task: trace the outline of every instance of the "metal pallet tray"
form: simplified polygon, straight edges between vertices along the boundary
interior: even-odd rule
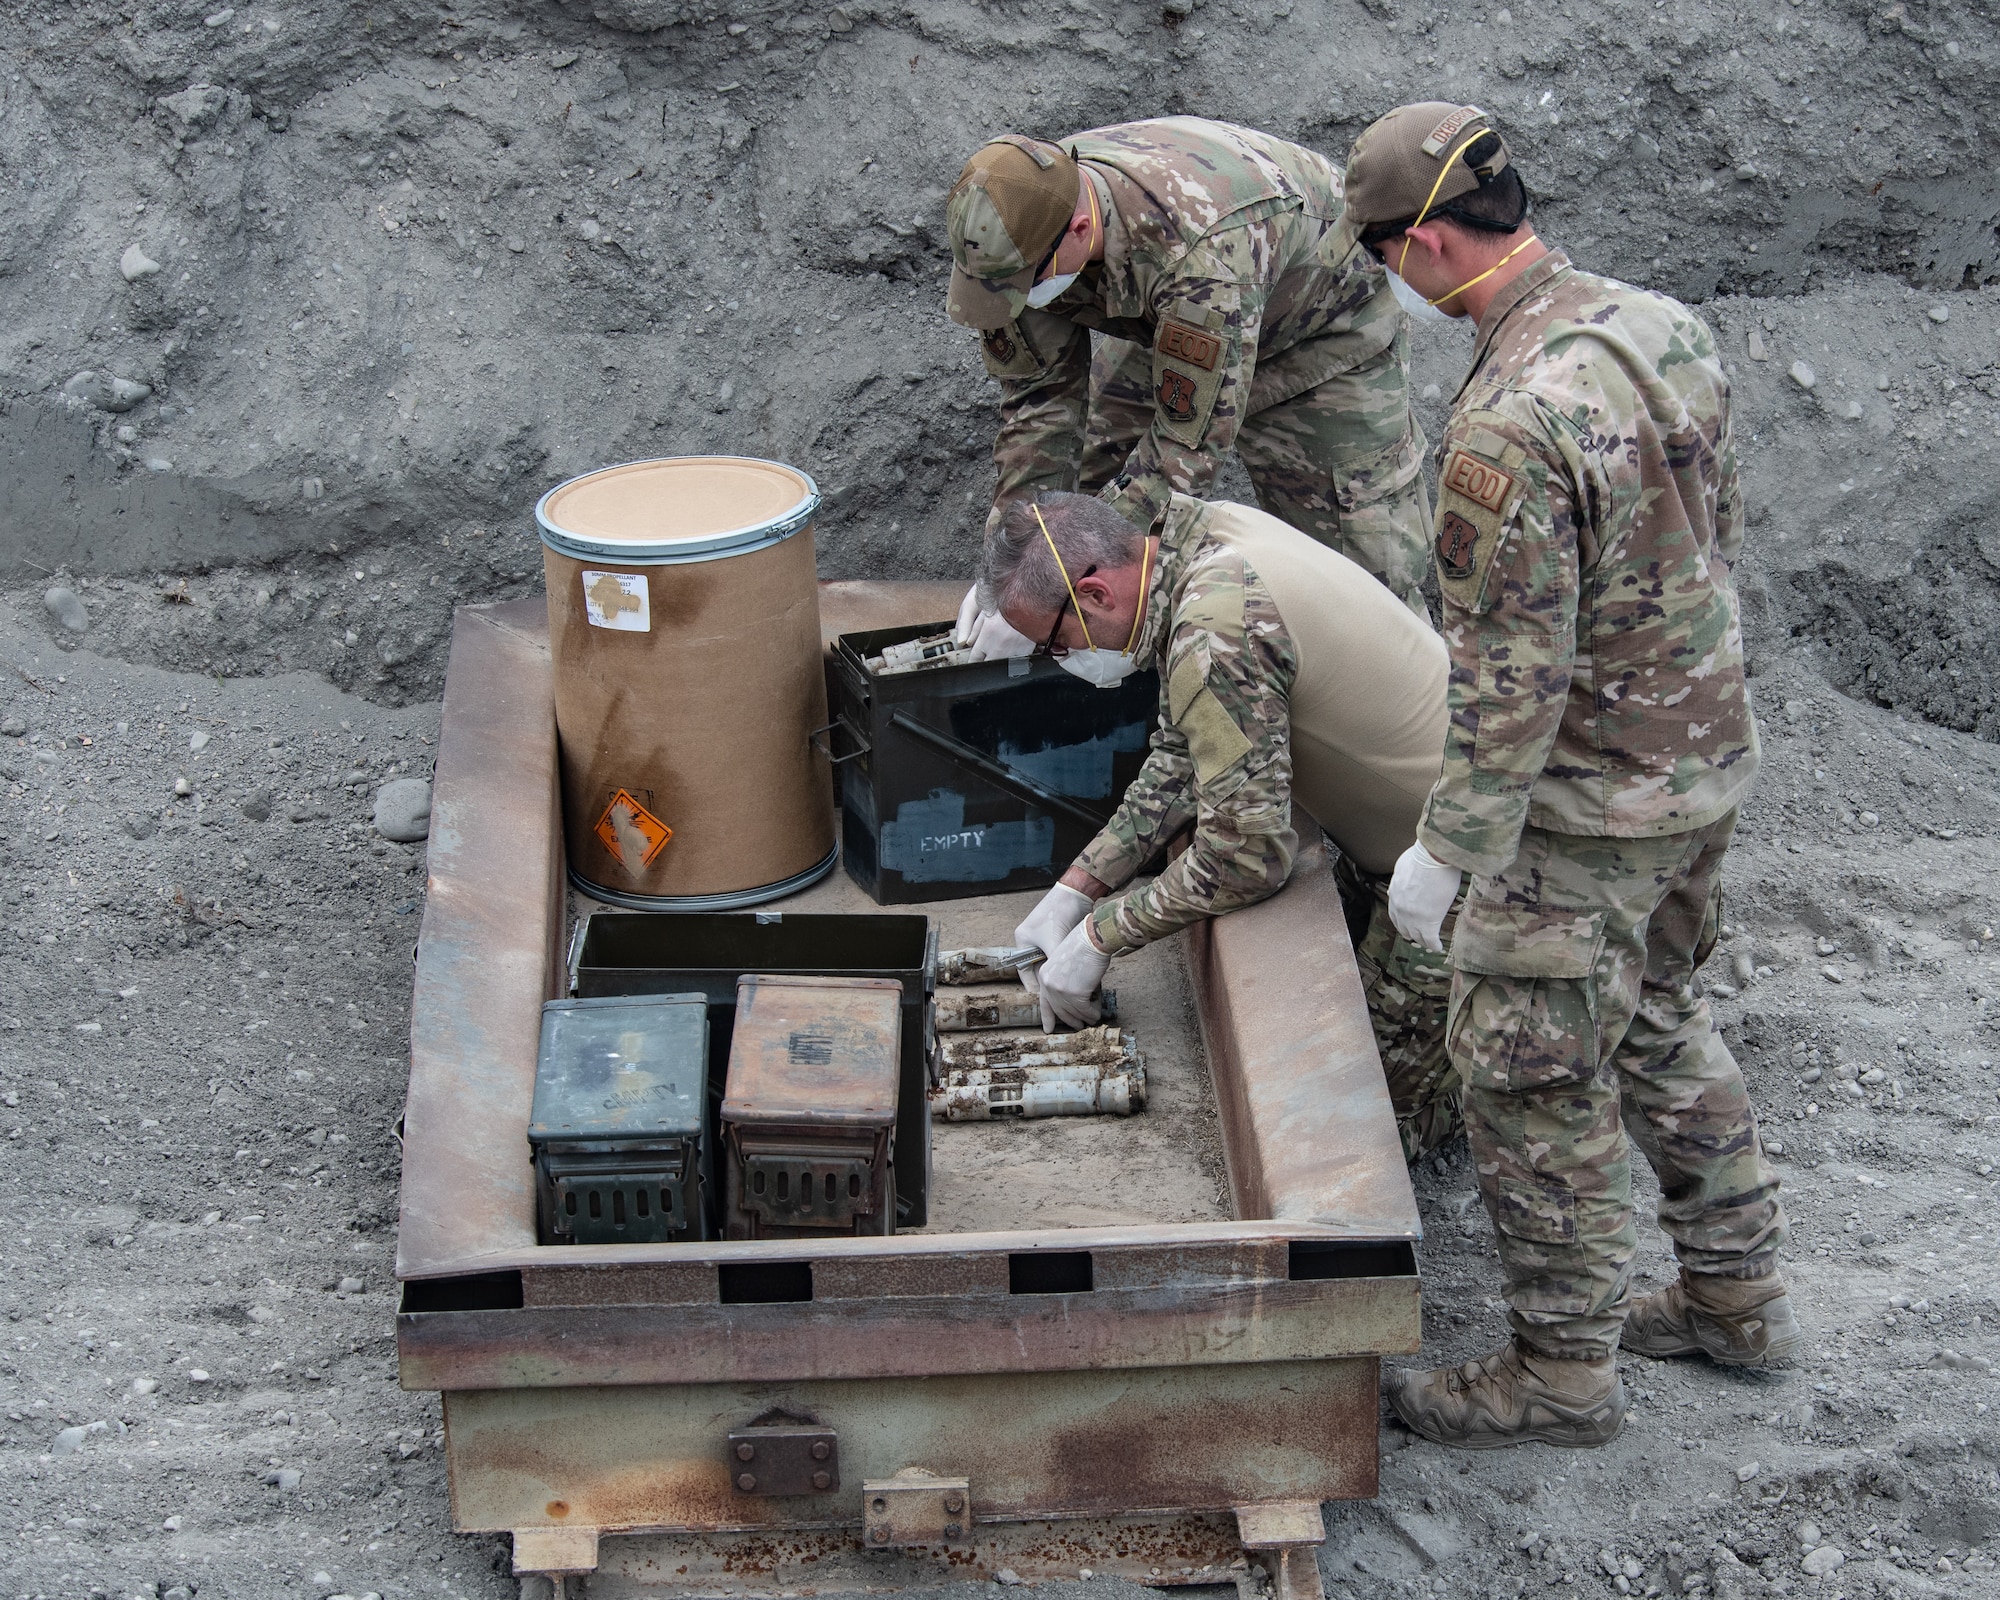
[[[660,1581],[683,1593],[783,1593],[877,1587],[893,1561],[942,1577],[1045,1570],[1032,1550],[1123,1544],[1152,1582],[1217,1582],[1215,1552],[1239,1548],[1281,1592],[1316,1593],[1320,1502],[1376,1492],[1379,1356],[1414,1351],[1420,1340],[1419,1223],[1334,886],[1318,849],[1302,849],[1293,882],[1273,899],[1187,933],[1188,961],[1238,1221],[814,1240],[549,1247],[535,1244],[533,1175],[524,1151],[541,1001],[565,989],[565,897],[547,640],[532,604],[461,610],[455,627],[434,796],[429,891],[417,961],[398,1267],[405,1293],[397,1331],[404,1386],[443,1392],[454,1525],[513,1534],[516,1568],[536,1585],[607,1597]],[[827,1489],[744,1490],[738,1450],[752,1441],[785,1473],[784,1450],[827,1444]],[[1204,1559],[1162,1563],[1153,1553],[1174,1547]],[[732,1540],[766,1552],[731,1564]],[[676,1548],[702,1559],[653,1563]]]

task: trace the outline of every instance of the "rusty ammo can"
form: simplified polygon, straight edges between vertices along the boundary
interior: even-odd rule
[[[649,911],[727,911],[792,893],[827,873],[837,857],[828,755],[813,742],[826,720],[812,521],[820,497],[809,475],[780,463],[737,457],[683,457],[632,462],[572,479],[545,493],[535,509],[543,541],[567,859],[575,886],[597,900]]]
[[[895,980],[764,974],[741,976],[722,1112],[725,1237],[739,1239],[885,1235],[894,1232],[893,1138],[897,1111],[902,989]]]

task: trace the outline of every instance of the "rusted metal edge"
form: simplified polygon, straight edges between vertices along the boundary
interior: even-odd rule
[[[507,1243],[399,1274],[406,1282],[509,1270],[598,1269],[608,1272],[630,1272],[667,1266],[711,1268],[722,1264],[810,1260],[896,1259],[988,1255],[1000,1257],[1031,1251],[1158,1251],[1209,1243],[1253,1245],[1294,1240],[1366,1243],[1408,1240],[1410,1232],[1383,1232],[1373,1227],[1332,1218],[1296,1221],[1211,1222],[942,1234],[901,1234],[883,1238],[846,1237],[784,1241],[692,1241],[683,1243],[594,1246],[544,1246]]]
[[[1338,895],[1314,819],[1295,809],[1294,824],[1303,840],[1291,882],[1269,900],[1188,929],[1190,982],[1221,1114],[1228,1170],[1239,1216],[1336,1226],[1355,1235],[1416,1240],[1422,1228]]]
[[[917,1383],[895,1376],[804,1382],[492,1389],[444,1394],[454,1524],[464,1531],[509,1531],[552,1526],[703,1531],[856,1526],[865,1508],[861,1484],[912,1468],[970,1481],[974,1520],[1121,1515],[1146,1510],[1214,1511],[1268,1502],[1367,1497],[1378,1489],[1379,1357],[1123,1369],[1080,1366],[1058,1371],[940,1376]],[[740,1491],[726,1435],[776,1405],[815,1420],[840,1438],[840,1487],[825,1493],[772,1496]]]
[[[398,1339],[403,1387],[428,1391],[900,1378],[1099,1368],[1181,1367],[1411,1353],[1420,1335],[1419,1282],[1407,1277],[1185,1285],[1063,1294],[1000,1294],[951,1298],[712,1305],[549,1307],[398,1315]]]
[[[451,1271],[484,1250],[534,1245],[533,1175],[518,1119],[482,1110],[531,1104],[542,1000],[555,994],[565,910],[552,685],[546,643],[537,639],[538,600],[505,606],[459,609],[454,620],[442,729],[433,783],[428,882],[412,1001],[410,1082],[406,1107],[397,1272],[404,1277]]]

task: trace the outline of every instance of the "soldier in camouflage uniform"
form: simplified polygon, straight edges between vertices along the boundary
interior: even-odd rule
[[[1229,449],[1240,452],[1264,509],[1359,563],[1419,613],[1431,523],[1420,470],[1424,442],[1408,401],[1407,328],[1378,265],[1339,231],[1342,173],[1318,154],[1259,132],[1186,116],[1101,128],[1055,144],[1011,135],[972,156],[946,203],[955,262],[948,313],[980,332],[987,369],[1002,385],[996,505],[1041,488],[1100,494],[1137,528],[1154,529],[1174,492],[1202,495]],[[1106,335],[1093,362],[1091,333]]]
[[[1413,836],[1420,808],[1436,777],[1445,724],[1446,651],[1434,632],[1356,565],[1252,507],[1171,495],[1156,537],[1143,536],[1097,499],[1061,492],[1009,503],[987,542],[979,587],[1014,627],[1069,660],[1068,650],[1129,640],[1126,660],[1159,669],[1162,713],[1146,760],[1115,813],[1024,927],[1020,940],[1050,952],[1040,981],[1046,1003],[1067,1021],[1095,1020],[1087,1005],[1072,1015],[1050,999],[1063,986],[1061,941],[1074,938],[1085,976],[1076,995],[1086,1003],[1112,957],[1276,893],[1292,872],[1295,797],[1340,848],[1342,870],[1359,883],[1378,885]],[[1451,974],[1445,960],[1396,937],[1385,910],[1375,908],[1360,943],[1364,981],[1396,1115],[1412,1157],[1457,1132],[1456,1092],[1442,1041]],[[1190,840],[1153,878],[1134,879],[1181,834]]]
[[[1775,1257],[1786,1227],[1742,1077],[1692,984],[1719,922],[1720,864],[1759,759],[1731,571],[1744,523],[1724,375],[1708,328],[1672,299],[1578,271],[1535,238],[1504,142],[1478,109],[1431,102],[1391,112],[1358,140],[1350,165],[1350,227],[1432,304],[1478,321],[1474,359],[1441,445],[1435,551],[1452,672],[1443,770],[1389,892],[1398,928],[1427,945],[1463,870],[1471,875],[1452,938],[1451,1058],[1463,1079],[1467,1133],[1504,1267],[1515,1339],[1505,1350],[1460,1368],[1395,1374],[1389,1396],[1405,1422],[1435,1441],[1482,1448],[1528,1440],[1593,1446],[1617,1434],[1626,1409],[1614,1353],[1701,1354],[1734,1365],[1786,1365],[1799,1339]],[[1628,1294],[1635,1242],[1626,1120],[1661,1182],[1660,1223],[1677,1243],[1681,1281],[1633,1306]]]

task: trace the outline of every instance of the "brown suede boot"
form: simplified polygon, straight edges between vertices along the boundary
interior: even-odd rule
[[[1623,1349],[1654,1358],[1702,1353],[1719,1364],[1758,1368],[1785,1368],[1794,1365],[1803,1339],[1789,1303],[1782,1277],[1775,1273],[1753,1280],[1683,1272],[1679,1281],[1646,1297],[1631,1308],[1621,1339]]]
[[[1594,1361],[1554,1359],[1512,1341],[1500,1351],[1457,1368],[1398,1371],[1388,1378],[1388,1397],[1397,1414],[1412,1430],[1435,1443],[1470,1449],[1491,1449],[1534,1440],[1561,1447],[1596,1447],[1617,1436],[1626,1415],[1626,1399],[1614,1356]]]

